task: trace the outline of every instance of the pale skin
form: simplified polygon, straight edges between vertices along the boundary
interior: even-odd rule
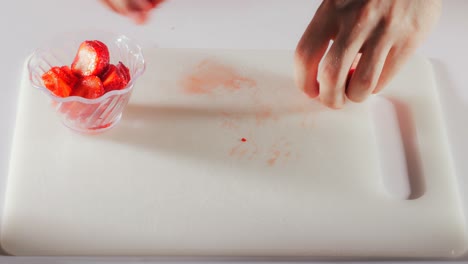
[[[310,98],[316,98],[326,106],[335,109],[343,108],[347,100],[355,102],[362,102],[372,94],[378,93],[386,86],[425,39],[438,20],[441,12],[441,0],[323,0],[297,46],[295,59],[296,83]],[[138,23],[143,23],[147,20],[148,14],[164,0],[100,0],[113,10],[132,19]],[[347,86],[346,84],[348,73],[352,67],[357,67]]]
[[[435,24],[439,17],[441,9],[441,0],[324,0],[320,6],[301,39],[296,50],[296,77],[298,86],[312,98],[318,98],[325,105],[332,108],[341,108],[348,99],[355,102],[363,102],[371,93],[377,93],[383,89],[395,75],[426,37]],[[348,73],[356,57],[360,52],[362,55],[348,86],[345,87]],[[334,40],[329,52],[325,54],[331,40]]]
[[[112,10],[120,14],[128,17],[138,24],[142,24],[146,22],[149,17],[149,13],[161,3],[165,0],[99,0],[104,4]]]

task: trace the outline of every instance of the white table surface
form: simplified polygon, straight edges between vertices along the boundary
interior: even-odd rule
[[[204,48],[251,49],[293,49],[320,2],[316,0],[245,0],[237,1],[215,0],[169,0],[153,14],[150,22],[143,26],[137,26],[127,19],[110,12],[100,4],[98,0],[43,0],[39,1],[33,0],[22,1],[4,0],[0,8],[1,50],[0,79],[3,83],[0,98],[0,179],[6,178],[13,132],[20,77],[26,57],[42,42],[59,32],[91,28],[119,32],[135,39],[144,47]],[[468,163],[464,160],[468,152],[468,86],[468,71],[464,61],[468,58],[468,14],[468,0],[444,0],[444,8],[440,23],[424,45],[419,49],[420,53],[433,60],[437,77],[440,82],[443,107],[446,112],[448,133],[457,173],[460,178],[460,187],[462,191],[468,189]],[[0,193],[4,193],[5,184],[4,179],[0,183]],[[3,194],[0,198],[0,211],[3,207]],[[468,199],[465,204],[468,213]]]

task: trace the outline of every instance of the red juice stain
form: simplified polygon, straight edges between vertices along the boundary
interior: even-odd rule
[[[198,64],[193,71],[182,79],[181,83],[185,92],[189,94],[209,94],[214,92],[214,90],[221,88],[230,91],[234,91],[243,88],[252,88],[256,86],[255,80],[242,76],[232,67],[210,60],[205,60]]]
[[[225,111],[221,112],[221,114],[222,119],[221,126],[224,128],[234,130],[238,130],[241,122],[240,121],[240,116],[237,115],[232,113],[224,112]]]
[[[259,148],[254,139],[247,140],[247,138],[241,138],[239,143],[230,150],[229,155],[232,157],[237,157],[238,159],[242,159],[246,158],[246,159],[250,160],[254,159],[257,155],[259,151]]]
[[[277,114],[274,114],[271,106],[267,106],[263,105],[264,106],[260,106],[258,111],[255,114],[256,122],[257,126],[259,126],[265,124],[268,120],[277,121],[279,120],[279,118]]]
[[[274,166],[281,155],[281,151],[277,150],[276,150],[272,152],[274,153],[273,154],[271,158],[267,161],[269,165],[270,166]]]

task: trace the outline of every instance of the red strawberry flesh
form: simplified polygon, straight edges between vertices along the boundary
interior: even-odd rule
[[[72,94],[70,95],[74,96],[78,96],[83,97],[89,99],[93,99],[98,98],[104,94],[105,93],[103,85],[99,77],[95,76],[87,76],[80,79],[74,88]]]
[[[45,86],[48,89],[57,96],[62,97],[66,97],[70,95],[74,86],[77,83],[78,79],[72,72],[68,66],[64,66],[60,67],[53,67],[47,72],[42,75],[42,79]]]
[[[126,79],[127,83],[129,83],[131,79],[131,77],[130,73],[129,68],[125,66],[122,62],[119,61],[118,65],[116,67],[120,69],[120,70],[124,75]]]
[[[109,50],[105,44],[97,40],[91,41],[84,41],[80,46],[77,53],[75,58],[72,64],[72,69],[73,73],[79,76],[85,76],[100,75],[104,71],[105,71],[109,64],[110,58]]]
[[[128,68],[122,63],[120,61],[119,64],[115,65],[110,64],[107,70],[101,77],[105,91],[106,92],[108,92],[114,90],[120,90],[125,88],[128,84],[130,77]]]

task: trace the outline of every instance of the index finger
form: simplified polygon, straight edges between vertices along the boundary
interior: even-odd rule
[[[334,37],[335,27],[333,18],[330,18],[330,12],[328,12],[328,1],[324,1],[318,9],[312,20],[308,26],[297,46],[295,56],[295,69],[297,86],[312,98],[318,97],[319,91],[319,84],[317,80],[317,73],[320,62],[325,53],[332,38]]]

